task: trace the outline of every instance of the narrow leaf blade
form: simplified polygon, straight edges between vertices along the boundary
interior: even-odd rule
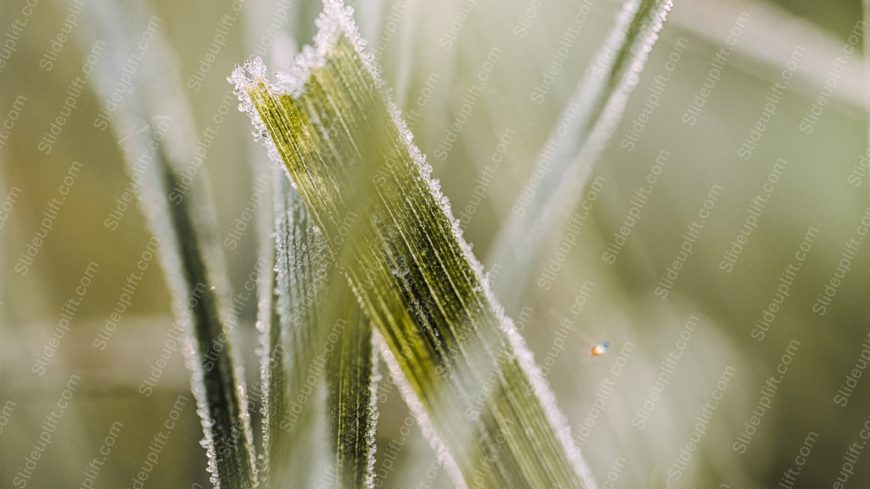
[[[376,412],[377,366],[370,325],[363,315],[346,285],[341,283],[344,293],[336,307],[346,319],[338,343],[332,352],[326,374],[328,422],[330,428],[331,446],[334,457],[331,471],[334,475],[333,487],[350,488],[374,488],[374,465]]]
[[[185,162],[193,160],[195,132],[168,44],[158,29],[161,21],[142,4],[122,5],[112,1],[99,0],[92,10],[94,17],[79,30],[82,40],[89,43],[105,40],[107,62],[96,64],[91,83],[102,100],[115,100],[116,67],[124,65],[130,52],[136,52],[136,38],[131,34],[145,27],[151,30],[151,45],[137,66],[137,88],[106,112],[105,120],[121,145],[130,175],[136,185],[138,198],[152,232],[159,241],[158,251],[172,299],[176,319],[186,333],[183,348],[204,436],[201,442],[207,453],[212,486],[232,489],[257,487],[255,460],[243,372],[232,343],[232,327],[237,321],[228,305],[229,287],[223,266],[223,257],[214,239],[214,218],[204,171],[181,178]]]
[[[496,237],[487,262],[500,270],[494,284],[496,293],[510,313],[516,310],[529,282],[529,277],[537,264],[544,241],[565,227],[570,215],[582,198],[595,161],[606,145],[622,116],[625,106],[672,6],[672,0],[625,0],[611,31],[578,85],[538,158],[536,167],[509,216]]]

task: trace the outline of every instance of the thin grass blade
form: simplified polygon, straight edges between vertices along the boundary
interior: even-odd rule
[[[377,372],[376,351],[373,347],[370,323],[363,315],[347,285],[341,282],[342,296],[336,307],[346,322],[337,340],[337,344],[331,354],[326,374],[328,421],[333,459],[329,480],[331,488],[374,488],[375,429],[377,418]]]
[[[94,18],[79,30],[86,44],[105,40],[107,62],[98,64],[91,80],[95,91],[103,100],[118,100],[118,92],[115,66],[130,66],[129,53],[137,51],[137,39],[133,34],[145,28],[151,45],[136,65],[136,90],[126,94],[102,118],[121,144],[131,177],[136,179],[140,208],[144,210],[152,231],[159,241],[159,256],[172,296],[173,308],[177,321],[186,331],[184,352],[204,434],[202,444],[207,453],[211,482],[215,488],[257,488],[256,470],[243,372],[230,335],[237,320],[228,306],[229,286],[223,266],[223,257],[214,239],[214,218],[204,171],[181,178],[186,163],[194,159],[194,131],[171,53],[159,29],[161,21],[140,4],[128,6],[109,1],[99,1],[93,10]]]
[[[494,240],[487,263],[500,270],[494,284],[496,294],[509,312],[515,312],[538,262],[541,245],[558,230],[563,229],[572,212],[583,197],[586,184],[596,159],[604,148],[623,115],[625,106],[672,6],[672,0],[626,0],[618,14],[615,25],[579,84],[539,156],[536,166],[507,219]]]
[[[323,448],[314,446],[320,437],[316,430],[315,416],[318,407],[322,407],[322,393],[317,386],[323,378],[326,359],[321,356],[328,333],[321,325],[320,304],[324,299],[328,279],[322,239],[314,232],[312,222],[297,193],[292,190],[282,170],[275,168],[275,256],[274,321],[268,336],[269,365],[264,365],[262,372],[269,394],[269,408],[265,436],[269,441],[265,451],[268,463],[266,468],[271,487],[306,486],[313,483],[312,467],[318,466],[318,455],[326,452]]]
[[[261,376],[267,392],[263,426],[264,474],[262,478],[271,487],[370,487],[373,482],[374,428],[376,413],[373,402],[375,383],[370,326],[361,313],[349,288],[328,260],[323,240],[297,193],[281,171],[276,177],[275,248],[276,273],[269,327],[261,331],[265,354],[261,359]],[[320,416],[325,414],[326,432],[319,431]]]

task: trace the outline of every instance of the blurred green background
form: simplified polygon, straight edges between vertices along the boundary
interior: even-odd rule
[[[851,457],[849,445],[863,442],[861,430],[870,415],[870,381],[859,377],[870,355],[869,261],[867,243],[856,243],[842,278],[835,274],[849,240],[860,238],[858,226],[870,203],[867,100],[860,2],[678,0],[633,94],[622,121],[592,174],[604,182],[549,290],[535,284],[567,236],[548,236],[541,271],[534,273],[519,323],[539,363],[551,359],[548,378],[573,429],[593,420],[582,447],[603,487],[775,488],[790,467],[795,475],[783,487],[831,487],[850,461],[856,467],[844,487],[870,487],[870,452]],[[172,340],[169,298],[157,260],[146,268],[120,318],[113,319],[126,280],[145,252],[150,235],[134,199],[120,218],[113,214],[129,183],[117,135],[93,127],[104,102],[85,86],[49,155],[38,146],[60,111],[91,45],[78,42],[97,6],[91,3],[11,0],[0,3],[0,30],[11,40],[24,6],[36,4],[0,73],[0,478],[0,487],[127,487],[148,462],[149,447],[182,394],[189,399],[147,479],[146,487],[208,487],[201,435],[180,351],[170,354],[149,396],[139,390]],[[612,1],[373,0],[354,2],[358,22],[423,152],[427,154],[456,213],[478,200],[463,232],[482,259],[513,205],[561,111],[611,25],[620,2]],[[183,87],[198,134],[207,127],[230,89],[225,76],[252,53],[251,46],[274,20],[274,1],[247,0],[234,20],[231,2],[142,2],[161,20],[156,33],[171,49],[182,82],[201,77],[201,88]],[[244,293],[256,260],[257,239],[253,221],[240,228],[247,205],[256,204],[256,178],[248,161],[262,150],[234,99],[200,170],[211,182],[223,249],[235,293]],[[428,470],[436,458],[416,430],[401,430],[408,413],[389,381],[385,381],[378,429],[379,487],[448,487],[445,475]],[[319,2],[294,2],[269,53],[280,64],[311,37]],[[662,149],[671,153],[614,265],[601,258],[631,211],[631,201]],[[722,189],[666,300],[654,293],[714,184]],[[810,227],[819,230],[762,343],[753,338],[752,330],[775,296],[781,277]],[[788,161],[731,273],[719,267],[779,158]],[[748,162],[737,156],[739,147],[763,113],[769,91],[787,68],[794,72]],[[18,268],[74,160],[82,167],[25,274]],[[739,18],[744,19],[730,54],[693,127],[682,122]],[[500,50],[456,142],[446,151],[447,132],[494,47]],[[255,298],[244,299],[239,329],[250,382],[255,382]],[[47,445],[40,442],[47,415],[56,409],[72,374],[81,378]],[[81,10],[50,71],[41,65],[71,10]],[[842,279],[823,316],[812,309],[832,277]],[[632,152],[621,145],[645,109],[649,115]],[[45,445],[26,484],[13,483],[36,447]],[[553,66],[557,68],[541,104],[531,96]],[[90,281],[73,315],[64,306],[86,279]],[[597,359],[589,354],[591,344],[608,339],[611,353]],[[485,186],[479,182],[495,153],[505,154]],[[108,321],[117,324],[105,349],[94,347]],[[748,422],[755,428],[743,454],[734,449]],[[95,478],[87,467],[108,446],[109,453]],[[847,403],[835,398],[848,376],[855,377]],[[816,103],[817,119],[808,135],[799,128]],[[676,346],[687,320],[693,315],[695,327],[686,343]],[[139,81],[162,74],[138,72],[128,96],[135,98]],[[717,391],[717,380],[732,368],[734,377]],[[763,389],[771,376],[781,376],[774,393]],[[698,428],[706,402],[719,402]],[[787,66],[796,47],[802,48],[798,66]],[[677,362],[667,363],[668,353],[683,351]],[[575,321],[570,328],[559,328],[564,317]],[[656,77],[671,72],[663,89]],[[646,412],[646,424],[639,430],[638,415]],[[214,61],[200,69],[211,48]],[[134,42],[143,31],[126,32]]]

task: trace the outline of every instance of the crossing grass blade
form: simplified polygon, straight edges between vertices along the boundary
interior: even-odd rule
[[[594,481],[572,441],[568,427],[521,337],[493,297],[479,264],[464,241],[427,164],[388,98],[370,58],[365,54],[349,10],[338,1],[326,1],[314,47],[303,49],[290,73],[278,84],[268,81],[263,63],[251,62],[233,74],[239,95],[251,115],[257,132],[263,134],[273,156],[285,166],[325,242],[326,254],[345,276],[366,318],[374,327],[375,342],[425,434],[458,487],[594,487]]]
[[[265,487],[371,487],[373,483],[374,427],[376,418],[374,360],[370,329],[346,283],[327,259],[324,244],[298,194],[280,170],[275,179],[274,247],[275,259],[274,287],[260,290],[270,295],[261,304],[261,382],[264,387],[261,457],[263,463],[261,481]],[[326,431],[320,430],[322,421],[326,422]]]
[[[261,331],[268,355],[261,360],[261,380],[267,391],[268,406],[264,406],[264,479],[270,487],[305,486],[314,480],[311,469],[319,463],[319,455],[325,453],[318,443],[320,438],[315,420],[318,408],[322,406],[322,393],[318,386],[324,375],[325,359],[318,360],[326,335],[320,323],[319,305],[324,299],[327,281],[327,265],[324,260],[322,239],[314,233],[312,223],[297,194],[283,175],[275,171],[275,214],[274,236],[275,270],[272,303],[269,327]]]

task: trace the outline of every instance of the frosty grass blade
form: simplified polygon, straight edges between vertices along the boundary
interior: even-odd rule
[[[338,1],[326,1],[313,47],[306,47],[296,59],[292,70],[274,83],[267,80],[265,67],[256,59],[232,75],[244,107],[252,117],[256,133],[264,135],[271,155],[283,163],[325,240],[327,254],[343,272],[365,314],[376,329],[384,358],[424,431],[458,487],[541,487],[592,488],[595,483],[571,438],[570,431],[526,345],[493,296],[481,268],[463,238],[437,183],[429,177],[430,169],[388,97],[371,60],[364,52],[349,10]]]
[[[326,373],[328,426],[331,443],[330,449],[333,454],[332,475],[328,480],[334,488],[374,488],[374,465],[377,387],[376,358],[372,342],[371,326],[365,318],[346,284],[336,284],[343,291],[333,309],[341,314],[340,319],[345,321],[344,327],[336,335],[336,344],[331,353]]]
[[[193,180],[182,183],[179,175],[186,169],[183,165],[194,160],[196,135],[171,51],[162,33],[154,33],[147,55],[139,63],[136,77],[137,89],[122,99],[106,124],[119,141],[129,173],[133,176],[138,198],[153,233],[159,241],[159,258],[166,277],[178,328],[184,332],[183,350],[203,430],[202,444],[207,453],[210,478],[213,486],[228,489],[257,487],[253,444],[243,372],[231,340],[232,326],[237,322],[228,302],[229,289],[220,249],[212,239],[214,222],[206,180],[202,168]],[[107,0],[96,0],[91,16],[77,32],[86,44],[105,39],[106,59],[96,65],[91,82],[100,100],[113,100],[117,79],[116,67],[124,65],[130,52],[135,52],[135,32],[159,26],[161,20],[149,12],[146,5],[137,3],[127,5]]]
[[[281,172],[275,182],[275,261],[276,267],[272,329],[261,331],[264,346],[261,375],[268,391],[269,408],[264,408],[264,452],[264,479],[272,487],[371,487],[373,483],[374,429],[376,414],[372,388],[376,388],[371,343],[371,331],[347,285],[327,260],[323,238],[317,231],[299,196]],[[318,421],[325,410],[326,431],[320,431]],[[320,395],[319,383],[325,384],[325,396]]]
[[[629,97],[636,85],[641,72],[672,7],[672,0],[625,0],[610,34],[586,71],[540,154],[536,166],[507,219],[496,236],[486,263],[501,270],[493,282],[496,294],[510,313],[519,308],[531,274],[536,268],[543,243],[564,228],[568,220],[585,193],[585,187],[596,159],[604,148],[622,117]]]
[[[322,438],[315,430],[315,416],[322,400],[306,380],[310,375],[315,383],[323,379],[323,361],[317,366],[316,354],[323,349],[323,343],[327,333],[318,321],[318,309],[326,288],[326,265],[323,259],[323,240],[313,232],[313,225],[297,193],[292,190],[284,175],[276,171],[274,183],[275,219],[274,229],[275,255],[274,319],[268,337],[269,364],[263,366],[262,377],[270,379],[268,383],[270,407],[264,414],[269,420],[267,427],[269,442],[264,453],[267,462],[265,470],[271,487],[308,486],[317,476],[310,473],[317,465],[321,447],[311,446]]]

